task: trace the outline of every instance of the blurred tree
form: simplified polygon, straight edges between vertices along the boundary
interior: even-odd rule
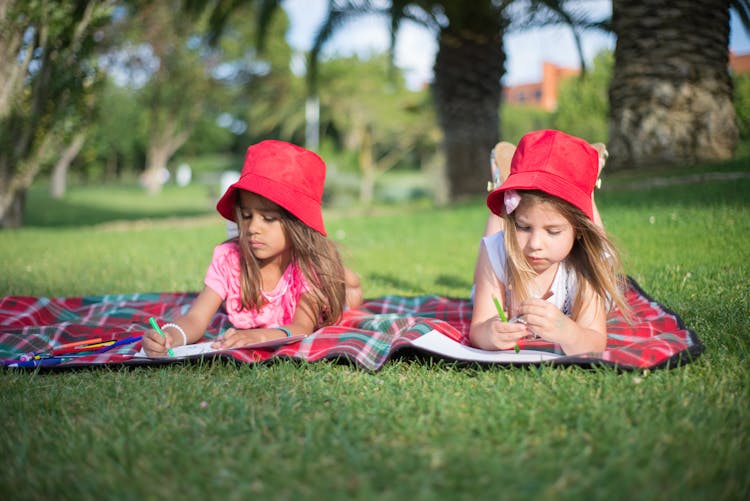
[[[737,119],[740,136],[744,141],[750,139],[750,73],[746,73],[741,75],[735,75],[733,79],[734,85],[734,104],[737,115]]]
[[[65,145],[64,120],[86,106],[79,106],[92,92],[98,80],[97,69],[90,57],[96,49],[102,26],[109,22],[113,3],[108,1],[78,0],[31,2],[10,0],[0,2],[0,227],[17,227],[22,225],[25,193],[44,163]]]
[[[432,114],[424,105],[423,93],[407,91],[402,75],[387,79],[388,60],[385,55],[377,55],[364,60],[356,56],[333,59],[322,64],[319,75],[321,92],[320,98],[323,126],[338,131],[346,148],[356,152],[357,164],[360,171],[360,201],[366,205],[370,204],[374,197],[375,182],[379,176],[421,150],[430,149],[434,151],[439,137]]]
[[[484,192],[488,175],[487,171],[488,153],[497,141],[500,129],[499,116],[501,92],[501,79],[504,74],[505,55],[503,41],[506,32],[525,27],[562,23],[575,27],[593,27],[601,24],[588,22],[582,11],[567,11],[565,0],[538,0],[496,2],[492,0],[466,2],[459,0],[422,0],[418,1],[394,0],[385,8],[383,2],[354,0],[350,1],[330,0],[328,16],[320,30],[311,50],[309,77],[314,86],[316,74],[315,62],[321,49],[335,31],[347,21],[367,13],[382,14],[390,20],[391,56],[397,33],[402,23],[408,20],[425,26],[437,35],[438,49],[434,66],[434,79],[432,90],[438,121],[442,130],[447,196],[451,201]],[[581,55],[578,34],[574,29],[574,35]]]
[[[732,100],[732,84],[728,70],[728,54],[730,7],[735,7],[747,27],[750,8],[749,0],[676,0],[672,2],[657,0],[613,0],[612,25],[617,38],[613,76],[610,91],[611,120],[608,147],[611,155],[609,164],[614,168],[633,168],[656,163],[667,164],[725,159],[732,156],[737,144],[738,132]]]
[[[581,10],[569,11],[564,8],[569,2],[565,0],[510,0],[501,2],[490,0],[467,2],[460,0],[379,1],[371,0],[329,0],[329,12],[317,34],[310,54],[307,74],[312,95],[316,96],[317,61],[323,46],[339,28],[347,22],[367,14],[381,15],[390,20],[391,44],[391,58],[397,33],[402,23],[407,20],[427,27],[437,36],[438,48],[434,69],[433,95],[439,123],[443,133],[443,147],[449,199],[482,193],[486,185],[488,153],[497,141],[500,126],[498,116],[505,59],[503,36],[511,28],[511,17],[517,18],[516,28],[562,23],[577,27],[603,27],[601,23],[590,22]],[[253,0],[214,0],[211,18],[212,32],[219,37],[234,8]],[[259,40],[263,40],[266,26],[282,0],[259,0],[258,5]],[[188,7],[195,8],[204,5],[200,0],[185,0]],[[578,33],[573,31],[581,55]]]
[[[289,25],[286,15],[275,15],[265,27],[269,35],[265,43],[264,50],[260,51],[257,46],[257,24],[246,22],[256,16],[256,9],[252,2],[245,2],[235,6],[232,17],[225,21],[217,46],[223,60],[221,76],[223,81],[231,91],[231,98],[225,101],[227,118],[237,132],[242,131],[238,136],[244,142],[239,146],[243,155],[248,142],[270,137],[281,137],[298,142],[302,141],[304,130],[304,81],[292,74],[291,67],[292,51],[284,38]]]
[[[611,79],[613,63],[613,53],[609,51],[603,51],[595,57],[590,71],[575,78],[570,78],[563,81],[559,88],[558,101],[558,106],[553,114],[552,127],[561,130],[585,139],[590,142],[608,142],[608,123],[609,111],[608,90]]]
[[[142,117],[145,111],[138,105],[137,94],[138,90],[129,86],[116,84],[110,76],[105,83],[99,95],[97,113],[95,123],[81,153],[81,162],[86,164],[88,174],[98,175],[99,179],[112,181],[118,178],[128,169],[134,169],[137,164],[139,172],[143,166],[146,134],[139,124],[146,120]],[[91,172],[94,166],[102,166],[100,172]]]
[[[538,107],[530,105],[520,105],[506,104],[502,106],[500,114],[502,126],[502,131],[501,140],[516,144],[522,136],[530,131],[544,129],[553,128],[552,121],[552,113]]]
[[[187,141],[206,106],[212,85],[210,59],[202,39],[202,16],[186,16],[180,10],[181,4],[179,0],[160,2],[133,2],[126,20],[121,24],[125,39],[119,50],[124,63],[134,68],[145,80],[137,95],[144,113],[139,116],[144,121],[139,125],[145,133],[145,168],[141,181],[150,193],[157,193],[161,190],[163,173],[170,158]]]

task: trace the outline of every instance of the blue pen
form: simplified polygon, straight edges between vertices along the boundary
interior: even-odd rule
[[[95,352],[96,354],[105,352],[117,347],[136,342],[141,340],[143,336],[134,336],[119,340],[115,342],[115,343],[109,346],[106,346]]]
[[[7,367],[12,368],[25,368],[46,367],[55,366],[59,364],[65,360],[63,358],[53,357],[36,360],[18,361],[18,362],[7,365]]]
[[[164,338],[166,339],[166,336],[159,326],[154,317],[149,317],[149,321],[154,329],[155,330]],[[173,351],[171,347],[168,350],[169,357],[170,356],[174,357],[175,356]]]

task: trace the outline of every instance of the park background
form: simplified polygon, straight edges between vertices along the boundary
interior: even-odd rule
[[[15,499],[226,497],[439,498],[549,498],[746,499],[750,491],[747,469],[750,432],[747,319],[750,315],[749,223],[748,76],[725,70],[731,82],[737,141],[730,157],[654,162],[607,170],[598,198],[607,228],[625,253],[626,270],[654,298],[680,314],[707,347],[700,359],[661,371],[619,372],[613,369],[481,367],[405,357],[372,374],[336,361],[308,364],[284,361],[265,366],[206,363],[132,369],[113,368],[44,373],[4,371],[0,376],[0,494]],[[266,136],[305,143],[308,81],[294,69],[301,56],[288,40],[289,20],[279,11],[268,26],[265,53],[257,53],[256,3],[246,2],[220,38],[220,58],[194,32],[209,34],[208,19],[185,14],[194,3],[102,2],[106,7],[93,39],[108,49],[75,59],[85,71],[45,85],[64,84],[52,114],[29,115],[34,90],[26,86],[12,123],[3,118],[3,154],[20,129],[48,147],[18,165],[37,169],[24,191],[21,227],[0,231],[0,294],[48,297],[199,290],[213,246],[225,239],[226,226],[214,210],[223,172],[239,167],[245,146]],[[468,298],[478,238],[487,215],[482,192],[489,173],[487,151],[477,169],[483,182],[474,195],[440,197],[442,135],[429,86],[413,85],[382,51],[335,52],[323,54],[319,64],[319,150],[329,165],[325,209],[326,225],[349,265],[361,274],[366,296],[435,294]],[[526,131],[550,126],[610,144],[609,87],[616,62],[611,45],[591,55],[586,76],[562,82],[555,111],[503,103],[496,138],[515,142]],[[155,138],[172,139],[157,132],[192,121],[185,141],[159,165]],[[370,172],[358,142],[369,129],[375,139]],[[160,46],[172,56],[169,74],[153,55]],[[166,182],[150,183],[146,172],[170,172]],[[179,166],[190,165],[190,183],[177,183]],[[72,11],[43,2],[28,5],[57,7],[56,23]],[[41,73],[31,64],[26,84]]]

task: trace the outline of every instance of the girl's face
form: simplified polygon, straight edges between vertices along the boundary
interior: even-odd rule
[[[565,259],[572,249],[575,239],[575,232],[573,227],[567,219],[555,208],[548,202],[534,203],[529,203],[522,201],[515,211],[515,229],[517,243],[530,266],[537,274],[541,274]]]
[[[284,257],[286,252],[290,249],[290,243],[281,221],[282,211],[276,204],[257,194],[243,190],[239,190],[238,201],[240,208],[241,220],[240,224],[244,225],[249,241],[250,249],[256,259],[262,262]]]

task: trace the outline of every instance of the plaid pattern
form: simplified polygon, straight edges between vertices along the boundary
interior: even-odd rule
[[[268,350],[237,349],[218,355],[249,363],[261,362],[276,357],[287,357],[312,362],[323,359],[346,359],[367,370],[378,370],[397,351],[414,348],[411,342],[433,329],[463,344],[467,344],[472,307],[468,300],[433,296],[386,296],[365,302],[360,309],[347,311],[338,325],[323,328],[299,342]],[[60,298],[10,296],[0,299],[0,356],[7,364],[27,352],[46,352],[58,345],[91,338],[120,339],[137,335],[148,329],[148,318],[152,316],[165,323],[186,312],[196,293],[152,293]],[[679,316],[649,298],[631,278],[626,296],[636,317],[630,325],[615,311],[608,320],[608,346],[604,352],[558,358],[543,363],[569,365],[610,365],[625,369],[649,369],[673,367],[689,362],[704,350],[694,331],[685,328]],[[165,362],[132,358],[140,348],[140,342],[116,348],[104,353],[68,359],[55,368],[103,364],[144,364]],[[216,337],[230,326],[225,313],[219,312],[213,318],[204,340]],[[539,340],[525,344],[526,348],[562,354],[558,346]]]

